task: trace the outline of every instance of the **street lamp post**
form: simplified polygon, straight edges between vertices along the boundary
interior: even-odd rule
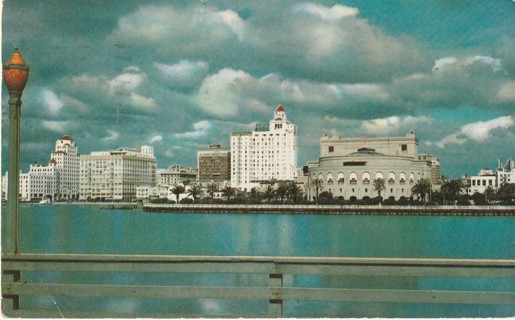
[[[9,94],[9,135],[8,158],[8,188],[7,211],[7,238],[5,252],[15,254],[19,254],[19,179],[20,155],[20,136],[21,98],[22,92],[27,82],[29,74],[29,68],[23,59],[17,48],[7,62],[3,68],[3,74]]]

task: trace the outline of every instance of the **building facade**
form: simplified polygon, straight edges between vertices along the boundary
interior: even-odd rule
[[[405,137],[374,137],[356,138],[324,137],[320,139],[321,156],[317,162],[312,162],[307,166],[308,174],[308,198],[313,199],[316,195],[316,188],[313,182],[316,178],[322,181],[318,192],[329,191],[335,198],[340,197],[346,200],[358,200],[366,197],[373,198],[378,196],[378,192],[374,190],[373,180],[382,179],[385,183],[385,189],[381,193],[382,198],[393,198],[397,200],[403,197],[407,198],[411,197],[411,189],[420,179],[433,179],[433,156],[417,154],[419,141],[412,130]]]
[[[218,182],[223,181],[229,181],[231,176],[231,148],[223,148],[218,144],[213,144],[208,147],[197,150],[198,179],[198,180],[207,181],[214,181]]]
[[[470,184],[466,191],[470,195],[477,193],[484,194],[488,188],[494,191],[498,190],[502,185],[507,184],[515,184],[515,163],[512,159],[508,159],[504,165],[503,165],[501,160],[498,160],[498,165],[496,173],[492,170],[487,168],[481,169],[477,175],[469,177]]]
[[[28,173],[20,173],[20,201],[36,201],[45,198],[54,201],[60,201],[77,200],[79,197],[79,187],[80,157],[78,153],[78,149],[73,138],[66,134],[55,142],[55,150],[51,153],[48,165],[34,164],[30,165]]]
[[[504,184],[515,184],[515,161],[511,159],[508,159],[504,165],[503,165],[501,160],[499,158],[497,172],[497,177],[498,187],[502,186]]]
[[[477,176],[470,176],[470,186],[468,190],[468,194],[472,195],[475,193],[480,193],[484,194],[487,189],[496,190],[498,186],[497,183],[497,175],[491,170],[487,168],[480,170]]]
[[[136,198],[136,191],[139,186],[156,186],[156,160],[151,146],[143,146],[135,149],[123,148],[116,151],[93,152],[89,155],[80,155],[80,200],[85,201],[134,201]]]
[[[231,187],[239,189],[243,191],[249,191],[253,188],[258,187],[262,182],[274,180],[281,181],[294,181],[296,176],[297,154],[297,131],[296,126],[287,120],[285,107],[279,106],[275,109],[274,117],[269,123],[268,127],[263,125],[257,125],[255,130],[251,132],[233,132],[231,135]]]
[[[197,179],[198,171],[196,168],[186,167],[174,164],[170,166],[166,169],[157,169],[157,186],[166,187],[173,187],[177,185],[187,185]]]

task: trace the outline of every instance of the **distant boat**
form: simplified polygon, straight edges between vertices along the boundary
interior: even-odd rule
[[[48,199],[43,199],[38,203],[41,204],[51,204],[51,200],[47,198]]]

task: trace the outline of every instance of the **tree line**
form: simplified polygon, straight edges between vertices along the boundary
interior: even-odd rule
[[[386,188],[384,179],[378,178],[373,181],[373,189],[377,197],[364,197],[360,200],[353,197],[346,199],[342,197],[333,197],[331,192],[323,190],[323,179],[316,178],[312,180],[311,184],[315,194],[312,199],[308,199],[298,184],[294,182],[284,183],[279,183],[275,189],[270,183],[262,190],[253,189],[249,192],[242,192],[228,186],[220,188],[214,183],[208,184],[205,188],[196,184],[189,186],[187,190],[183,185],[176,185],[170,190],[175,196],[175,200],[160,199],[152,200],[154,202],[209,203],[254,204],[264,203],[273,204],[307,204],[311,203],[322,204],[338,204],[342,205],[353,204],[363,204],[372,205],[376,204],[393,205],[422,205],[426,204],[437,205],[492,205],[496,204],[509,205],[515,205],[515,184],[503,184],[498,190],[488,187],[484,193],[476,193],[469,196],[467,188],[460,179],[448,179],[442,176],[442,182],[439,190],[434,191],[430,179],[425,178],[417,181],[411,189],[411,198],[402,197],[397,200],[392,197],[383,200],[382,193]],[[181,194],[187,194],[188,198],[179,201]],[[216,192],[221,192],[221,198],[215,198]]]

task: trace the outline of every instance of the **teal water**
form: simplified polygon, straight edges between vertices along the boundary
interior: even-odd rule
[[[511,217],[348,216],[323,215],[239,214],[178,214],[146,213],[136,210],[100,210],[96,207],[73,205],[54,205],[50,206],[22,205],[20,220],[20,246],[23,253],[86,253],[131,254],[208,255],[233,256],[243,255],[276,256],[387,257],[432,258],[515,259],[515,219]],[[285,303],[286,316],[308,317],[502,317],[515,315],[515,306],[430,305],[385,303],[337,303],[290,301]],[[300,284],[310,286],[344,287],[445,289],[513,291],[515,281],[508,279],[453,279],[393,277],[349,277],[291,276],[285,279],[286,285]],[[203,314],[223,314],[228,312],[261,314],[267,310],[267,302],[201,301],[159,301],[155,299],[80,299],[81,303],[69,298],[59,298],[62,309],[89,310],[93,305],[101,310],[151,312],[155,311]],[[81,273],[69,273],[46,272],[26,275],[32,281],[92,281],[99,282],[108,281],[120,283],[186,284],[189,280],[194,285],[267,285],[267,278],[256,275],[167,275],[137,274],[112,274],[103,276]],[[23,302],[45,308],[54,308],[56,298],[40,297]],[[5,235],[5,223],[1,229]]]

